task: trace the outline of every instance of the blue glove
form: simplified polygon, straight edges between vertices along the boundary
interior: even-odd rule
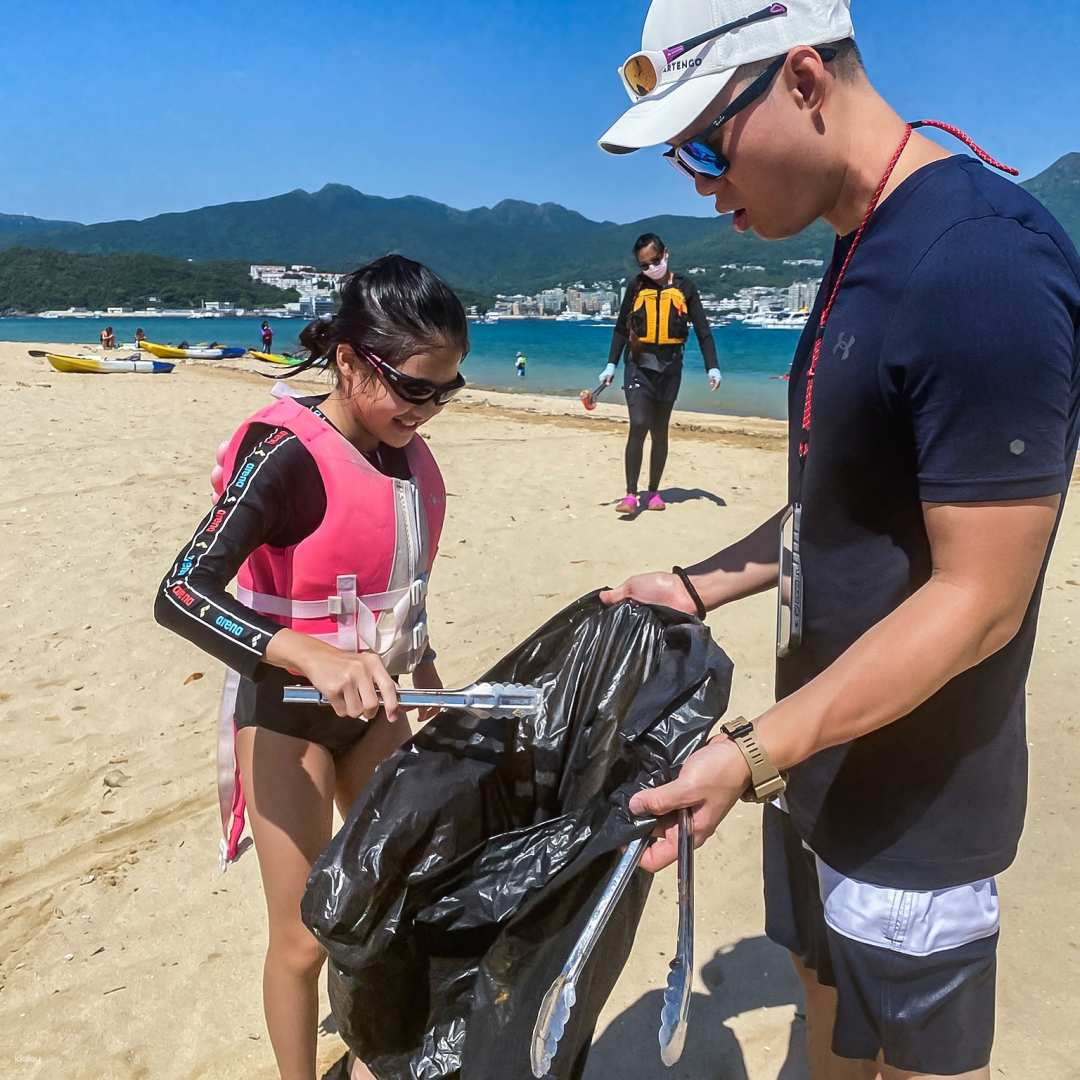
[[[721,371],[717,368],[712,368],[708,370],[707,375],[710,390],[715,391],[719,386],[722,381],[722,376]]]
[[[610,385],[614,379],[616,371],[616,366],[609,362],[599,377],[599,382],[605,385]]]

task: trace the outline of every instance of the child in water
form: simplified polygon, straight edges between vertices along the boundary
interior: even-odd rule
[[[395,254],[359,268],[342,283],[340,311],[330,321],[316,320],[300,336],[311,357],[298,370],[326,358],[336,383],[329,395],[280,398],[242,423],[224,454],[226,487],[162,582],[155,606],[156,619],[231,667],[237,698],[225,706],[235,722],[235,749],[268,908],[269,940],[262,981],[265,1016],[280,1075],[287,1080],[311,1080],[315,1074],[319,974],[325,954],[300,919],[300,902],[312,864],[330,839],[333,804],[345,815],[378,764],[408,738],[411,730],[397,703],[395,677],[409,672],[416,687],[441,688],[424,618],[427,578],[438,546],[446,496],[438,466],[417,431],[465,386],[459,368],[468,348],[466,313],[454,293],[427,268]],[[282,704],[283,686],[298,681],[296,672],[321,691],[334,707]],[[352,1062],[353,1079],[371,1075],[360,1062]],[[236,598],[224,590],[238,572]]]

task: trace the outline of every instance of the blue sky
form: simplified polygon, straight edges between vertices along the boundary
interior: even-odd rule
[[[363,0],[105,1],[15,0],[4,21],[5,85],[0,112],[0,211],[88,221],[134,217],[342,182],[377,195],[420,194],[464,209],[511,198],[559,202],[594,218],[628,221],[659,212],[708,214],[709,207],[651,151],[615,160],[596,150],[595,139],[627,103],[614,69],[638,44],[648,0]],[[1070,0],[1026,0],[1022,5],[992,0],[853,0],[857,36],[875,83],[905,116],[946,119],[965,128],[991,152],[1031,176],[1080,145],[1080,82],[1075,73],[1075,44],[1080,38],[1080,5]]]

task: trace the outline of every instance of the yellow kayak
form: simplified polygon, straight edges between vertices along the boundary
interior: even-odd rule
[[[171,346],[159,344],[144,340],[139,343],[140,349],[150,353],[154,356],[163,359],[183,359],[187,358],[186,351]]]
[[[170,373],[176,365],[169,363],[136,357],[124,358],[96,357],[76,357],[59,354],[46,353],[47,360],[56,371],[68,373]]]
[[[161,359],[171,360],[190,359],[222,359],[239,358],[243,356],[245,350],[241,348],[229,347],[190,347],[180,348],[144,340],[139,343],[141,349]]]
[[[274,364],[286,366],[293,366],[302,362],[306,358],[302,357],[295,357],[282,354],[275,354],[258,351],[250,351],[249,355],[258,360]]]

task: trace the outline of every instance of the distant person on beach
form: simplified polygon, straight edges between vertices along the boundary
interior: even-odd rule
[[[344,816],[379,764],[412,734],[396,695],[395,678],[409,672],[415,688],[442,687],[426,628],[426,580],[437,550],[445,508],[444,482],[425,440],[416,433],[465,386],[459,368],[469,344],[465,311],[455,294],[427,268],[396,254],[363,266],[343,281],[338,314],[309,323],[300,338],[310,355],[292,374],[325,360],[336,375],[329,395],[279,398],[243,422],[227,447],[221,497],[177,557],[158,590],[155,617],[231,668],[223,710],[227,739],[235,728],[235,750],[267,903],[269,938],[262,983],[266,1022],[281,1077],[314,1079],[318,1022],[318,975],[326,956],[300,919],[300,902],[312,864],[330,839],[334,802]],[[227,859],[234,857],[244,819],[239,791],[223,788]],[[333,708],[283,704],[283,688],[301,675],[330,700]],[[362,1063],[352,1063],[351,1078],[371,1076]],[[236,597],[225,590],[238,570]]]
[[[753,531],[693,566],[632,577],[603,598],[660,604],[698,614],[776,588],[776,704],[751,721],[730,716],[716,739],[688,758],[675,782],[634,794],[629,809],[664,822],[642,865],[654,871],[676,859],[675,810],[691,807],[696,843],[705,842],[741,797],[763,804],[765,927],[769,938],[790,951],[805,992],[812,1080],[854,1077],[990,1080],[1000,906],[995,878],[1013,862],[1024,822],[1027,791],[1026,687],[1046,566],[1075,463],[1080,425],[1080,256],[1059,223],[1032,195],[985,166],[1001,167],[960,130],[934,121],[907,124],[872,86],[855,43],[848,0],[793,0],[760,8],[737,0],[653,0],[641,47],[620,69],[633,105],[600,140],[614,154],[663,143],[663,155],[742,233],[784,239],[824,218],[836,235],[833,257],[794,358],[789,387],[788,505]],[[928,26],[897,20],[891,31],[910,40],[909,83],[917,86]],[[930,123],[959,138],[981,159],[951,153],[913,129]],[[981,55],[982,71],[1009,63],[1005,45],[1001,55]],[[1065,956],[1068,928],[1047,926]]]
[[[262,351],[266,353],[272,353],[273,331],[268,322],[264,320],[261,325],[261,339]]]
[[[620,358],[626,353],[623,387],[629,412],[629,432],[624,456],[626,495],[616,505],[617,512],[624,517],[634,518],[641,508],[638,489],[646,435],[651,438],[649,485],[643,501],[647,510],[663,510],[667,507],[659,491],[668,453],[668,426],[681,384],[683,350],[692,323],[703,355],[709,389],[715,391],[721,380],[714,339],[696,287],[689,279],[669,269],[669,253],[660,236],[648,232],[637,239],[632,250],[640,273],[627,287],[612,337],[607,366],[599,377],[602,385],[612,384]]]
[[[521,351],[516,352],[515,367],[518,377],[524,378],[526,374],[526,368],[527,358]]]
[[[116,343],[114,331],[112,326],[107,326],[100,334],[100,344],[103,349],[116,349]]]
[[[136,348],[139,348],[146,337],[144,330],[140,327],[135,330],[134,340]]]

